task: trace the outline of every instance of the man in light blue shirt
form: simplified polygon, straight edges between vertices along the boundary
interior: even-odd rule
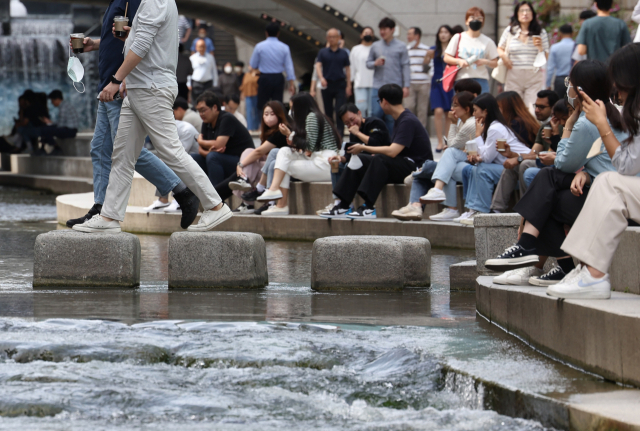
[[[548,61],[546,84],[547,88],[551,90],[551,79],[555,75],[553,90],[558,94],[561,99],[565,98],[566,90],[564,83],[565,78],[569,75],[572,65],[572,61],[571,57],[575,47],[575,42],[571,39],[573,31],[571,24],[564,24],[559,29],[559,34],[562,40],[551,46]]]
[[[260,76],[258,82],[258,108],[261,111],[266,103],[271,100],[283,101],[284,81],[283,72],[286,72],[290,93],[295,95],[295,73],[289,46],[278,40],[280,28],[276,23],[269,23],[266,28],[266,33],[267,39],[261,42],[256,45],[250,60],[250,67],[260,70]]]

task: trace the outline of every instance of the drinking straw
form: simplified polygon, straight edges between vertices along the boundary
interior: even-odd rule
[[[127,17],[128,3],[127,1],[125,9],[124,17]]]

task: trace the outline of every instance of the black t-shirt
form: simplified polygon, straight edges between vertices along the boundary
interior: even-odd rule
[[[345,80],[346,76],[344,70],[345,67],[350,66],[349,54],[343,49],[339,48],[335,51],[333,51],[329,48],[325,47],[320,50],[316,61],[322,64],[322,73],[324,78],[328,81],[340,81]]]
[[[275,146],[276,148],[280,148],[288,146],[286,138],[280,131],[276,131],[273,135],[270,136],[265,140]]]
[[[510,125],[511,129],[515,132],[519,140],[528,147],[532,149],[534,142],[532,142],[529,136],[529,133],[525,126],[524,122],[513,119]]]
[[[364,118],[364,122],[360,125],[360,132],[370,137],[367,145],[372,146],[387,146],[391,144],[389,133],[385,123],[380,118],[374,117]],[[364,143],[356,134],[350,134],[350,143]]]
[[[229,137],[224,154],[240,157],[243,151],[250,148],[255,148],[253,140],[247,128],[243,126],[235,116],[225,111],[220,111],[215,127],[211,127],[211,123],[203,123],[202,128],[203,139],[208,140],[214,140],[221,136],[227,136]]]
[[[421,167],[425,160],[433,160],[430,138],[426,130],[417,117],[407,109],[395,120],[391,143],[401,144],[405,147],[399,154],[398,157],[403,157],[412,159],[415,163],[417,167]]]

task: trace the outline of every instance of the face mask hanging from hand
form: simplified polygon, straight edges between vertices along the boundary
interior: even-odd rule
[[[72,79],[74,88],[80,93],[85,93],[85,86],[81,81],[84,75],[84,68],[79,58],[71,55],[71,52],[69,52],[69,60],[67,68],[68,76]],[[81,92],[77,87],[76,87],[76,83],[81,83],[83,88]]]

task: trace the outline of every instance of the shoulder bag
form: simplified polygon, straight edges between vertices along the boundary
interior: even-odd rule
[[[460,69],[459,65],[447,65],[443,73],[443,77],[439,80],[442,82],[444,92],[450,92],[454,87],[455,82],[457,74]],[[459,51],[459,47],[463,33],[459,33],[459,38],[456,50],[455,58],[458,58]]]
[[[493,79],[502,84],[506,83],[506,78],[508,70],[501,57],[498,61],[497,67],[493,69],[491,76]],[[507,42],[505,49],[507,56],[509,55],[509,49],[511,41],[513,36],[509,28],[509,34]]]

